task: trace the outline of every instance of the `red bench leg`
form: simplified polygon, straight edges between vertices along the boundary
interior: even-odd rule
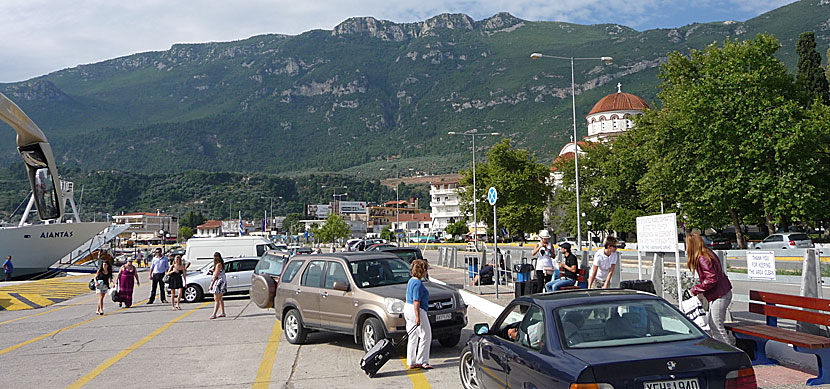
[[[755,343],[754,351],[754,355],[751,355],[751,361],[753,365],[768,365],[779,364],[778,360],[772,359],[767,357],[765,350],[765,346],[768,341],[767,339],[760,338],[737,332],[733,332],[735,337],[741,339],[750,340]]]
[[[823,362],[825,358],[830,362],[830,349],[825,348],[819,349],[806,349],[798,346],[794,346],[794,351],[816,355],[818,367],[818,376],[807,380],[807,385],[813,386],[818,385],[830,384],[830,366],[825,366]]]

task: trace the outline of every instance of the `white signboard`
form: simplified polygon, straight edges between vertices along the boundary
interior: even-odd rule
[[[327,218],[328,214],[332,212],[332,206],[329,204],[308,204],[308,210],[307,214],[310,216],[315,217],[322,219]]]
[[[339,207],[340,213],[353,214],[365,214],[367,207],[367,202],[345,201],[339,202]]]
[[[676,252],[678,249],[678,241],[676,217],[675,213],[639,217],[636,219],[637,231],[637,248],[639,252]]]
[[[752,251],[748,250],[746,253],[747,267],[747,274],[749,279],[766,280],[776,280],[775,255],[773,251]]]

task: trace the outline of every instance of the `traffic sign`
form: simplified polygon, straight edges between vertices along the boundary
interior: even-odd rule
[[[487,198],[490,205],[495,205],[497,201],[498,197],[497,191],[496,191],[495,187],[490,187],[488,191]]]

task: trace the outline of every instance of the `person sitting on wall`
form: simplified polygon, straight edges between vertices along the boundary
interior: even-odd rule
[[[472,285],[489,285],[493,284],[494,268],[492,263],[488,263],[480,269],[480,273],[476,274],[472,282]]]

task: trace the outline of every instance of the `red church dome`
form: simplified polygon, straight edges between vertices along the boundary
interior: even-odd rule
[[[601,112],[631,110],[642,110],[649,107],[645,101],[639,97],[630,93],[618,92],[605,96],[597,102],[588,115],[590,115]]]

